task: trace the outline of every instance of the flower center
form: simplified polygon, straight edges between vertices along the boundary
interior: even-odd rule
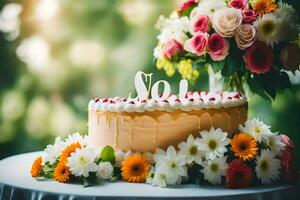
[[[211,171],[214,172],[218,171],[218,165],[214,163],[213,163],[210,168],[211,168]]]
[[[79,161],[80,165],[86,165],[87,163],[87,159],[85,157],[81,156],[80,158],[79,156]]]
[[[240,151],[244,151],[247,150],[247,145],[245,143],[241,143],[239,147],[240,149]]]
[[[192,155],[196,155],[198,151],[197,147],[196,146],[192,146],[190,149],[190,154]]]
[[[261,134],[261,130],[260,129],[256,127],[254,130],[256,134],[259,134],[257,135]]]
[[[217,146],[217,142],[214,140],[210,140],[208,144],[209,148],[212,150],[214,150]]]
[[[141,174],[142,170],[142,166],[141,166],[137,164],[135,165],[133,165],[131,169],[132,173],[137,176]]]
[[[268,163],[266,161],[262,161],[261,166],[262,171],[267,171],[268,169]]]
[[[176,168],[177,166],[178,165],[174,162],[171,163],[171,168]]]
[[[160,174],[160,178],[163,180],[167,179],[166,178],[166,175],[164,174]]]
[[[275,28],[275,23],[274,25],[273,21],[269,20],[270,21],[267,21],[263,24],[262,29],[263,33],[266,35],[270,35],[274,32]]]

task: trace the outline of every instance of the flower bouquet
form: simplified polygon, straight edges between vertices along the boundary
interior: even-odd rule
[[[175,185],[188,183],[205,184],[220,184],[225,183],[228,188],[242,188],[249,187],[255,184],[271,184],[280,181],[291,183],[297,183],[297,173],[294,163],[294,147],[292,142],[287,135],[271,133],[270,127],[257,119],[247,120],[244,125],[240,125],[240,133],[235,135],[231,140],[227,133],[219,129],[212,128],[208,131],[200,131],[198,135],[190,135],[187,140],[179,143],[177,150],[174,146],[169,146],[166,151],[158,149],[154,153],[146,152],[146,153],[114,151],[113,147],[107,146],[101,150],[88,146],[88,137],[79,135],[79,133],[72,134],[64,141],[58,136],[53,145],[48,145],[44,151],[42,156],[37,158],[33,163],[31,171],[32,177],[53,179],[59,182],[65,183],[70,182],[80,182],[87,186],[93,185],[103,181],[112,181],[121,180],[134,183],[143,183],[145,182],[154,186],[164,187]]]
[[[244,86],[248,85],[249,89],[267,99],[275,98],[277,92],[283,89],[292,87],[286,71],[294,71],[300,68],[300,43],[299,24],[296,11],[292,6],[287,4],[283,1],[265,0],[186,0],[167,18],[161,15],[155,27],[160,30],[160,34],[157,36],[158,44],[154,51],[154,55],[156,59],[156,68],[164,70],[167,76],[172,77],[177,71],[184,79],[195,81],[204,72],[211,68],[214,73],[220,73],[224,78],[224,87],[244,92]]]

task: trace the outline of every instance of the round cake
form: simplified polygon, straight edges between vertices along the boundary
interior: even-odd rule
[[[103,147],[107,145],[111,145],[116,149],[124,151],[130,150],[138,152],[153,152],[158,148],[165,149],[171,145],[177,146],[180,142],[185,140],[191,134],[197,137],[200,130],[208,130],[212,127],[216,128],[220,128],[231,135],[238,131],[238,125],[244,123],[247,119],[247,99],[239,93],[235,92],[222,92],[218,93],[210,92],[189,92],[184,100],[179,100],[178,96],[172,95],[167,99],[160,102],[150,99],[140,101],[118,97],[112,98],[95,99],[90,101],[89,105],[88,130],[91,145],[95,147]]]

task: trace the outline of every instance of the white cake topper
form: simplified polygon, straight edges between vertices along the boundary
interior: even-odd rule
[[[148,74],[145,73],[141,71],[138,71],[135,76],[134,85],[135,83],[135,88],[137,93],[137,97],[136,98],[140,101],[146,100],[149,96],[150,92],[150,88],[151,90],[151,97],[155,100],[159,102],[165,100],[169,97],[171,93],[171,89],[170,85],[167,81],[163,80],[160,80],[154,83],[152,87],[151,87],[152,73]],[[185,98],[188,91],[188,84],[187,80],[183,79],[180,81],[179,88],[179,99],[182,100]],[[163,89],[162,96],[161,94],[160,96],[158,91],[160,83],[164,84],[163,85]],[[131,94],[129,94],[129,98],[131,99]],[[148,83],[148,87],[147,88],[146,83]],[[143,77],[144,75],[145,79],[144,81]],[[148,80],[149,77],[149,82]]]

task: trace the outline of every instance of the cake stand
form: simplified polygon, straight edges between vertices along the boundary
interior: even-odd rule
[[[262,200],[264,199],[269,200],[274,199],[279,200],[284,199],[293,200],[300,199],[300,184],[292,186],[288,185],[261,186],[244,189],[228,189],[223,186],[210,186],[182,185],[177,187],[167,188],[152,187],[152,186],[145,184],[134,184],[121,182],[107,183],[85,188],[81,185],[77,184],[64,184],[49,180],[43,180],[39,181],[31,177],[30,174],[31,165],[33,161],[37,156],[42,155],[42,152],[33,152],[10,157],[0,161],[0,200],[5,200],[9,199],[16,200],[28,199],[33,200],[55,199],[59,200],[74,199],[138,199],[220,199],[230,200],[233,199],[250,200]]]

